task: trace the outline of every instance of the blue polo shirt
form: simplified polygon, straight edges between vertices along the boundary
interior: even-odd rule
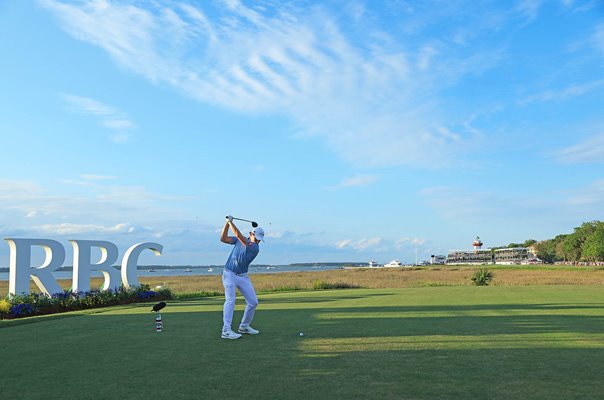
[[[234,246],[225,265],[225,269],[229,270],[237,274],[246,273],[248,272],[248,268],[250,264],[255,258],[259,252],[259,244],[247,239],[247,246],[245,246],[235,237],[231,237],[234,241]]]

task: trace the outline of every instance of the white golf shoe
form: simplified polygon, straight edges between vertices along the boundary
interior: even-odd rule
[[[249,326],[239,326],[238,331],[240,333],[244,334],[248,334],[255,335],[260,333],[259,331],[255,329],[248,325]]]
[[[229,329],[227,330],[223,330],[221,334],[221,338],[224,339],[237,339],[241,338],[242,335],[233,331],[234,330]]]

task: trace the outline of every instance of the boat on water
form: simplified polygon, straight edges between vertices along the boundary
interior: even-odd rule
[[[192,269],[191,268],[187,268],[186,267],[185,272],[192,272]]]
[[[213,272],[214,271],[213,268],[208,268],[207,272],[208,271],[209,272]]]
[[[368,266],[372,268],[375,267],[379,267],[379,265],[376,261],[372,259],[368,264]]]
[[[401,262],[398,260],[393,260],[383,266],[386,267],[401,267],[403,266]]]
[[[147,271],[150,273],[156,272],[156,270],[152,268]]]

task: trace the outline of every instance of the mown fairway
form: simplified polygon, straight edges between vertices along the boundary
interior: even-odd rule
[[[220,340],[222,298],[209,298],[184,302],[170,302],[164,313],[165,331],[156,334],[149,304],[10,321],[0,321],[0,399],[66,398],[93,399],[371,399],[602,399],[604,392],[601,370],[604,363],[604,300],[601,286],[559,286],[430,287],[391,289],[368,289],[262,294],[254,325],[262,334],[234,341]],[[243,300],[238,301],[236,321],[241,318]]]

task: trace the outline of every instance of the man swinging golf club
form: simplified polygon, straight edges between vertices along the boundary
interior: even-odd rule
[[[234,246],[226,262],[222,278],[223,285],[225,289],[225,301],[223,311],[223,325],[221,339],[238,339],[244,334],[258,335],[259,331],[250,327],[258,301],[256,293],[247,272],[250,264],[259,252],[259,243],[264,239],[264,230],[259,227],[254,228],[250,233],[248,238],[242,235],[233,222],[233,217],[229,215],[223,228],[220,241]],[[231,328],[234,311],[237,288],[246,300],[246,306],[243,317],[238,329],[238,333],[234,332]],[[228,236],[229,228],[235,236]]]

